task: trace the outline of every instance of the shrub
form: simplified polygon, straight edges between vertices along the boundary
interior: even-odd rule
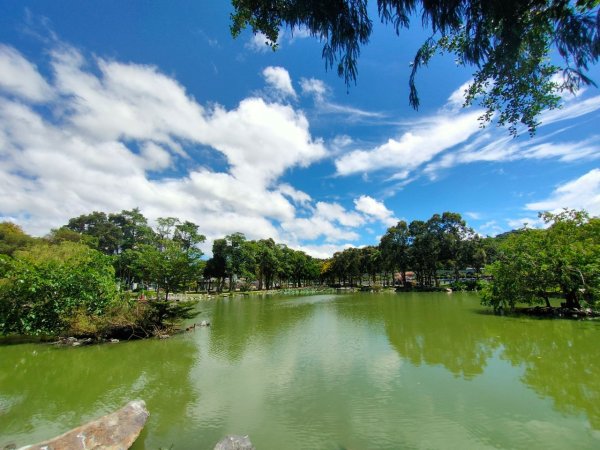
[[[25,251],[17,251],[13,258],[3,257],[0,261],[0,273],[3,277],[0,283],[0,332],[6,334],[12,333],[23,334],[56,334],[68,328],[70,323],[79,322],[83,328],[84,316],[98,316],[103,314],[107,307],[116,301],[117,295],[114,276],[114,271],[109,258],[82,244],[70,242],[63,242],[58,245],[38,244]]]

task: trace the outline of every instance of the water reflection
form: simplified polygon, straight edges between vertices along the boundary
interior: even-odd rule
[[[546,321],[481,314],[477,297],[469,294],[365,294],[303,297],[231,298],[204,303],[201,307],[213,325],[163,341],[155,340],[77,349],[57,349],[49,346],[28,344],[0,347],[0,444],[7,444],[5,436],[19,444],[57,434],[85,419],[106,413],[135,397],[145,398],[152,415],[136,448],[210,448],[224,435],[233,433],[250,434],[257,448],[311,449],[316,448],[524,448],[532,443],[545,448],[600,447],[600,384],[600,350],[597,345],[600,324],[591,322]]]
[[[600,334],[600,324],[596,323],[559,320],[529,320],[524,323],[519,320],[510,318],[506,321],[508,331],[503,341],[504,349],[501,356],[514,364],[526,368],[521,380],[532,388],[540,395],[552,398],[557,409],[566,414],[575,414],[581,411],[585,412],[593,429],[600,430],[600,348],[598,341]]]
[[[357,298],[347,299],[355,304],[352,308],[340,303],[340,314],[384,324],[385,332],[391,346],[404,358],[414,365],[440,365],[456,376],[469,380],[484,373],[490,360],[496,355],[515,366],[525,368],[520,380],[541,396],[550,397],[559,411],[568,414],[585,413],[594,429],[600,430],[600,348],[597,344],[600,334],[600,323],[585,321],[555,320],[544,320],[521,317],[501,317],[482,313],[472,295],[418,294],[403,293],[393,296],[372,296],[369,302]]]
[[[78,348],[57,348],[50,345],[28,344],[3,347],[0,362],[0,428],[2,436],[0,447],[8,443],[3,441],[8,438],[18,446],[52,437],[84,422],[113,411],[133,398],[144,398],[152,414],[149,420],[149,426],[168,429],[174,422],[175,418],[185,416],[186,408],[197,400],[190,383],[189,373],[196,360],[197,349],[191,341],[183,339],[172,339],[168,341],[154,341],[134,342]],[[142,438],[139,447],[144,448]]]
[[[230,362],[236,362],[241,360],[251,344],[264,348],[268,348],[278,334],[285,333],[292,327],[299,322],[306,319],[314,309],[311,302],[307,302],[301,297],[283,300],[279,297],[271,297],[266,296],[254,298],[238,297],[220,299],[215,302],[211,317],[210,350],[211,355],[228,360]]]

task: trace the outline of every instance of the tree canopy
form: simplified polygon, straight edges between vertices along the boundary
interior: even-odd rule
[[[592,305],[598,301],[600,292],[600,220],[596,218],[590,219],[585,212],[566,210],[558,214],[545,213],[541,216],[549,227],[545,229],[524,229],[517,233],[512,233],[500,244],[498,260],[491,264],[488,269],[493,278],[492,283],[484,290],[483,302],[497,309],[514,308],[516,303],[534,304],[543,302],[550,307],[549,296],[557,293],[565,300],[564,305],[568,308],[579,308],[582,302]]]
[[[377,0],[379,20],[393,27],[397,35],[420,17],[421,24],[431,31],[431,35],[418,50],[412,63],[409,85],[409,102],[416,110],[420,105],[415,79],[418,69],[426,65],[435,54],[454,53],[458,64],[475,68],[472,82],[465,94],[465,107],[478,100],[486,111],[480,118],[482,125],[496,119],[500,125],[508,125],[511,134],[517,135],[519,123],[525,125],[530,133],[534,133],[542,110],[559,106],[561,90],[575,91],[583,84],[594,84],[585,73],[600,55],[600,0],[390,0]],[[367,0],[231,0],[234,7],[231,25],[232,36],[238,36],[244,28],[250,27],[254,33],[263,32],[268,40],[266,44],[276,48],[280,30],[286,26],[293,31],[306,30],[323,43],[322,55],[328,68],[335,67],[348,86],[357,80],[360,48],[368,43],[373,29],[373,21]],[[554,51],[560,64],[551,62]]]

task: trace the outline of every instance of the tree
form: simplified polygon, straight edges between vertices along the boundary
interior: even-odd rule
[[[409,226],[410,239],[411,243],[410,252],[410,256],[416,276],[418,285],[422,287],[430,287],[437,283],[436,273],[440,252],[439,240],[437,239],[438,229],[437,219],[435,215],[426,222],[416,220],[411,222]]]
[[[108,218],[110,222],[118,227],[121,231],[121,238],[119,244],[119,253],[129,249],[135,249],[137,245],[150,243],[153,237],[154,233],[148,224],[147,220],[137,207],[131,210],[123,210],[119,213],[115,214],[110,214]]]
[[[483,303],[492,306],[496,309],[514,308],[517,303],[533,304],[543,303],[550,308],[549,296],[554,293],[561,295],[567,308],[579,308],[582,300],[593,306],[600,298],[600,220],[590,219],[585,212],[566,210],[558,214],[545,213],[541,215],[549,228],[540,230],[534,229],[524,229],[518,233],[512,233],[500,244],[498,259],[487,268],[493,279],[484,292]]]
[[[122,231],[116,224],[112,223],[104,212],[99,212],[95,211],[89,214],[70,219],[66,227],[71,230],[97,239],[97,249],[108,255],[118,254],[123,235]]]
[[[600,18],[597,0],[434,0],[377,0],[378,14],[381,22],[392,25],[397,35],[421,14],[420,21],[433,32],[415,55],[411,70],[409,102],[416,109],[420,105],[414,77],[420,67],[426,65],[434,55],[445,52],[454,54],[459,65],[476,67],[472,83],[465,93],[465,106],[478,99],[487,112],[480,118],[484,124],[496,116],[499,125],[509,125],[510,134],[517,135],[517,124],[523,123],[532,134],[538,125],[537,118],[542,110],[555,108],[560,102],[559,91],[565,89],[574,92],[583,84],[594,84],[584,73],[600,56]],[[324,43],[322,54],[328,69],[337,64],[337,71],[348,85],[357,80],[357,63],[361,47],[369,42],[372,31],[372,22],[367,0],[231,0],[234,7],[231,26],[232,36],[238,36],[244,28],[250,27],[254,33],[263,32],[275,50],[281,28],[304,29]],[[549,62],[553,50],[563,62],[560,66]],[[557,82],[555,76],[562,71],[563,81]]]
[[[257,289],[263,289],[263,279],[264,281],[264,286],[267,290],[272,288],[278,265],[282,254],[273,239],[264,239],[256,242],[254,250],[254,258],[256,265],[256,275],[259,284]]]
[[[20,226],[10,222],[0,222],[0,254],[11,255],[16,251],[20,249],[23,249],[35,242],[35,239],[24,232]]]
[[[454,271],[455,281],[459,280],[459,270],[466,267],[470,262],[471,259],[468,253],[469,247],[468,243],[476,236],[473,230],[467,227],[466,223],[458,213],[444,212],[441,217],[435,214],[432,219],[436,224],[440,248],[440,261],[446,268],[450,268]]]
[[[371,284],[371,282],[376,283],[376,275],[380,272],[381,268],[381,253],[378,247],[367,246],[360,249],[360,271],[362,275],[366,274],[368,279],[369,287]]]
[[[157,219],[157,232],[144,233],[145,236],[151,235],[153,238],[149,244],[137,242],[134,249],[128,249],[120,255],[123,262],[123,268],[128,271],[139,272],[144,279],[156,285],[158,300],[161,288],[165,293],[165,301],[171,292],[176,292],[184,289],[199,277],[203,265],[200,259],[202,254],[197,245],[205,240],[204,236],[198,233],[198,225],[188,221],[181,223],[178,218],[170,217]]]
[[[405,221],[400,221],[394,226],[389,228],[386,233],[381,239],[379,246],[384,263],[392,272],[399,270],[402,275],[402,282],[406,283],[406,271],[408,270],[410,261],[409,246],[410,237],[409,233],[409,229]]]
[[[213,257],[207,263],[205,273],[206,277],[214,277],[220,279],[218,291],[222,290],[224,284],[225,278],[229,278],[229,291],[233,291],[234,287],[234,282],[236,278],[252,274],[255,262],[252,248],[252,244],[248,242],[242,233],[234,233],[227,236],[223,239],[218,239],[213,242]]]

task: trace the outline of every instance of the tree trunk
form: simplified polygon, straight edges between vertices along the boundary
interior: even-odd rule
[[[565,294],[566,304],[565,306],[570,309],[578,309],[580,308],[580,304],[576,294],[577,293],[572,291]]]

